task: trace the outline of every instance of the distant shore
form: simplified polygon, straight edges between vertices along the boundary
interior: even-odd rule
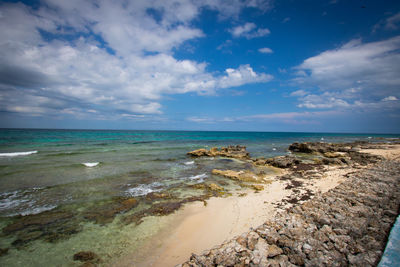
[[[376,144],[362,143],[352,150],[342,145],[332,149],[321,153],[331,157],[332,161],[319,164],[309,164],[299,163],[283,169],[282,172],[271,177],[271,183],[267,185],[263,191],[257,192],[249,189],[245,194],[241,193],[227,198],[212,198],[207,201],[207,206],[197,202],[187,204],[184,208],[173,214],[173,227],[148,242],[148,250],[140,251],[140,256],[134,253],[117,262],[112,266],[128,266],[133,263],[137,266],[174,266],[189,259],[188,263],[200,265],[209,260],[214,262],[226,258],[237,258],[238,251],[225,252],[232,243],[238,244],[237,236],[241,235],[248,239],[250,234],[249,229],[265,227],[264,223],[270,221],[274,222],[280,218],[287,218],[296,207],[307,205],[308,199],[314,202],[318,201],[327,194],[335,194],[339,185],[352,183],[354,175],[358,177],[367,175],[369,170],[375,168],[380,168],[381,164],[387,164],[391,166],[391,172],[395,171],[398,177],[400,170],[395,168],[392,163],[400,158],[400,145]],[[363,154],[364,159],[360,159],[346,163],[334,164],[335,160],[347,157],[341,148],[351,153]],[[295,262],[284,256],[283,250],[286,246],[278,244],[277,249],[279,253],[267,259]],[[242,258],[242,262],[251,261],[251,256]],[[247,243],[243,249],[248,250],[254,254],[254,249],[250,250]],[[218,246],[210,251],[203,251]],[[257,240],[264,237],[258,235]],[[261,159],[251,159],[256,162]],[[386,226],[386,232],[391,229]],[[377,258],[381,255],[376,253]],[[377,156],[367,156],[372,154]],[[164,237],[163,241],[160,237]]]

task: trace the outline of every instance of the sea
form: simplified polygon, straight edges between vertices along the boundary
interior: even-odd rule
[[[229,169],[238,170],[255,168],[250,163],[226,158],[190,158],[186,153],[195,149],[237,145],[246,146],[252,157],[273,157],[290,153],[287,149],[291,143],[315,141],[338,143],[343,142],[364,141],[377,142],[398,139],[398,135],[318,133],[259,132],[167,131],[107,130],[15,129],[0,129],[0,230],[0,266],[78,266],[83,263],[74,260],[73,254],[80,251],[94,251],[100,259],[95,264],[108,266],[133,250],[139,250],[141,245],[149,238],[158,232],[168,220],[147,212],[140,212],[166,201],[180,201],[205,194],[196,184],[212,183],[223,185],[227,192],[240,190],[240,186],[228,180],[211,174],[211,169]],[[149,197],[152,193],[165,193],[163,197]],[[132,220],[134,214],[141,214],[140,220]]]

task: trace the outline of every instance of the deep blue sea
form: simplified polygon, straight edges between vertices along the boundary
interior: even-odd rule
[[[70,266],[74,264],[71,259],[71,253],[78,248],[86,249],[99,247],[97,251],[112,241],[114,250],[109,246],[107,252],[110,260],[123,252],[129,244],[128,238],[140,239],[139,234],[146,232],[132,226],[124,226],[114,221],[107,224],[94,224],[84,216],[86,210],[101,206],[119,197],[126,197],[144,198],[148,193],[167,191],[181,198],[197,194],[195,190],[191,190],[184,186],[210,181],[215,182],[222,178],[211,175],[211,169],[237,169],[252,168],[251,164],[229,159],[192,159],[185,154],[193,149],[218,147],[237,144],[246,146],[252,157],[271,157],[286,154],[288,146],[294,142],[319,141],[325,142],[380,141],[399,137],[399,135],[313,133],[257,132],[158,131],[100,130],[60,130],[38,129],[0,129],[0,227],[4,227],[10,223],[21,219],[20,215],[33,217],[49,211],[70,212],[80,219],[77,233],[49,243],[42,240],[48,238],[48,229],[38,231],[36,228],[30,232],[18,232],[0,237],[0,248],[9,248],[8,254],[0,257],[0,266],[11,266],[42,265],[49,262],[46,255],[52,259],[52,264]],[[147,202],[140,202],[138,209],[152,205]],[[146,226],[156,228],[155,223]]]

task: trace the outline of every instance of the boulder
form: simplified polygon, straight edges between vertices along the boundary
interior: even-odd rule
[[[279,168],[288,168],[295,165],[300,163],[300,161],[296,158],[292,156],[277,156],[279,157],[270,158],[265,160],[265,163],[272,166]]]

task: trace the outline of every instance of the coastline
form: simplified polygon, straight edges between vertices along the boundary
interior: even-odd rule
[[[307,176],[307,170],[304,175],[296,176],[296,180],[302,185],[293,186],[290,180],[281,178],[293,174],[296,170],[287,171],[283,174],[275,176],[270,184],[266,186],[265,190],[258,192],[247,190],[245,196],[236,195],[226,198],[212,198],[207,201],[207,206],[199,202],[188,203],[173,215],[171,227],[148,241],[147,248],[140,251],[140,258],[137,252],[118,260],[113,266],[129,266],[133,264],[137,266],[174,266],[187,260],[193,254],[200,254],[204,251],[225,242],[251,229],[256,228],[285,210],[298,205],[293,199],[304,199],[300,204],[304,202],[314,195],[321,195],[336,187],[348,179],[349,175],[358,172],[363,169],[369,169],[372,165],[363,166],[356,164],[352,166],[334,165],[323,166],[322,176],[314,177]],[[400,156],[400,145],[379,145],[375,145],[367,150],[367,146],[359,151],[363,153],[369,153],[385,157],[390,160]]]

